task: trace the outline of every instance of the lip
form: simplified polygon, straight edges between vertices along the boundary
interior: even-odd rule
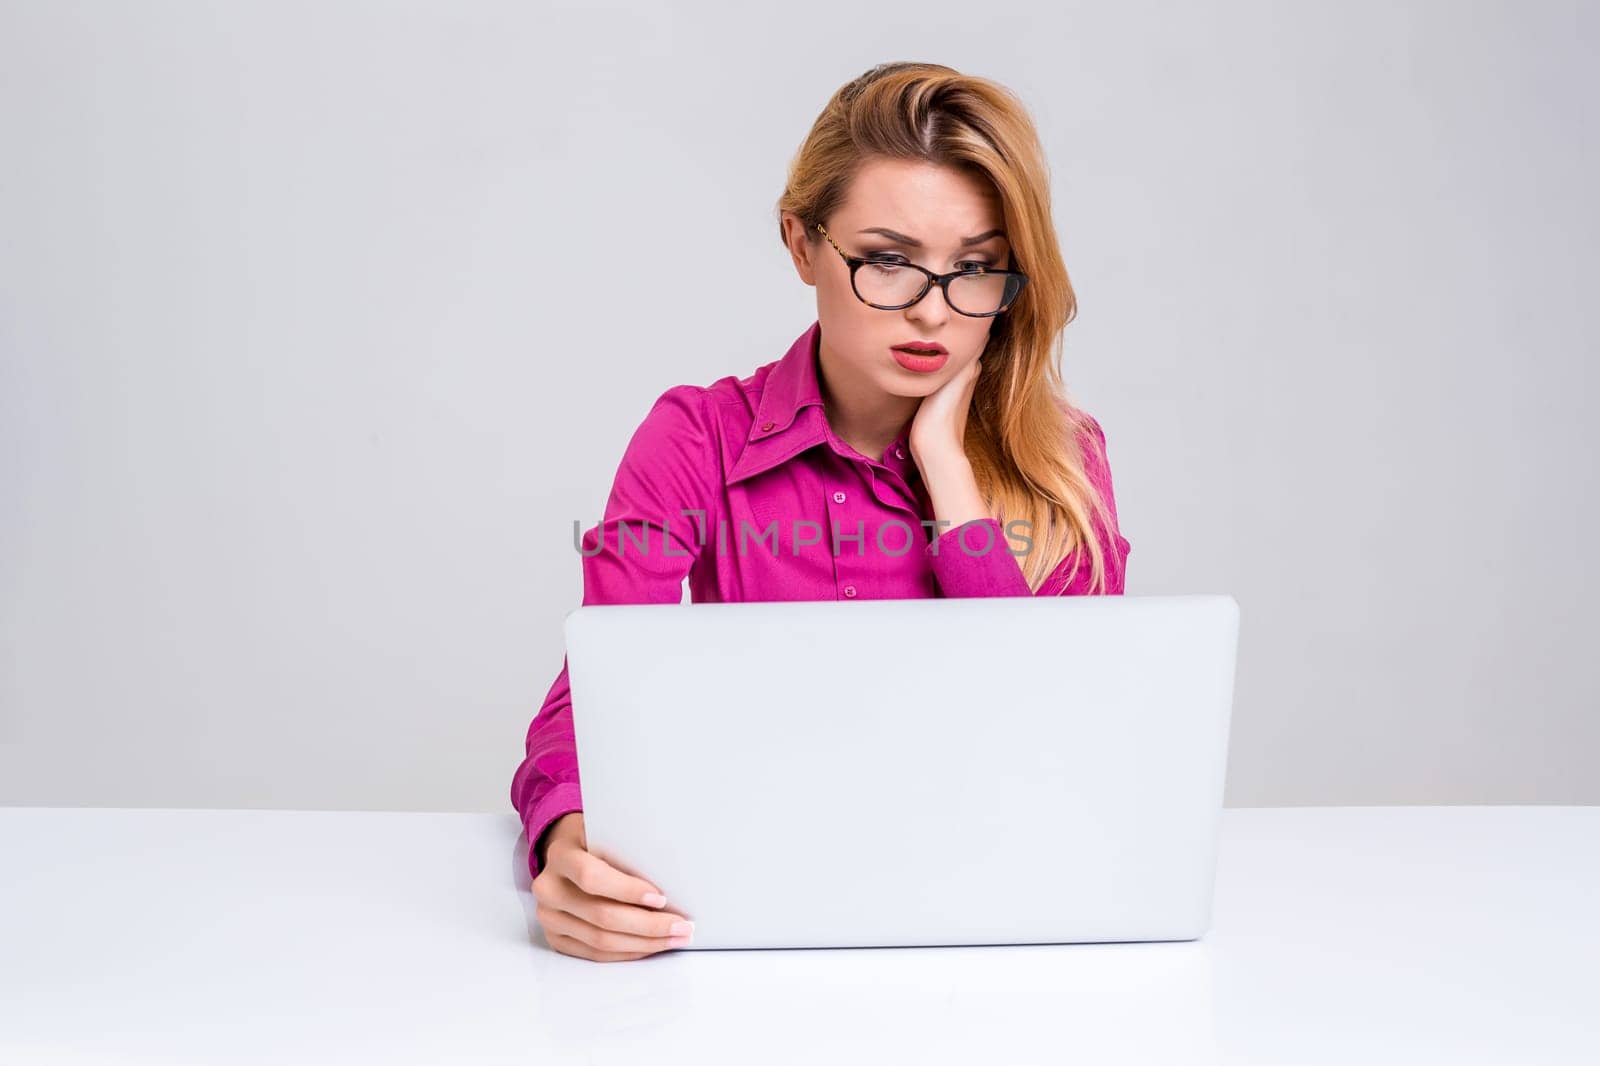
[[[941,346],[938,351],[925,354],[920,354],[901,347],[891,347],[891,352],[898,365],[913,372],[926,373],[934,372],[942,368],[948,360],[948,354]]]
[[[917,341],[895,346],[895,350],[912,350],[914,354],[949,356],[948,352],[943,345],[933,342]]]

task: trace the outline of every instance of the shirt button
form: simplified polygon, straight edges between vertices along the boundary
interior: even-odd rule
[[[833,502],[843,504],[846,500],[846,494],[842,491],[835,491],[832,496]]]
[[[761,431],[766,432],[772,430],[776,424],[772,421],[768,421],[761,424]]]
[[[845,585],[842,590],[844,595],[848,598],[852,598],[856,596],[857,590],[854,585]]]

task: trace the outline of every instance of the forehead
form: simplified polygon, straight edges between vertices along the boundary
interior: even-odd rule
[[[998,194],[986,177],[950,166],[915,160],[872,159],[863,165],[855,176],[839,212],[841,222],[850,226],[884,226],[929,242],[954,243],[962,237],[1003,226],[1003,214]]]

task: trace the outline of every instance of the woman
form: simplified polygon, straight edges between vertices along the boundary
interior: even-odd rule
[[[1098,421],[1063,399],[1056,346],[1076,307],[1052,225],[1046,167],[1035,130],[1017,98],[996,84],[935,64],[893,63],[875,68],[841,88],[825,108],[793,161],[778,209],[780,233],[802,280],[817,291],[817,319],[780,358],[744,377],[673,387],[660,396],[629,441],[601,522],[583,535],[584,604],[679,602],[686,577],[694,602],[1122,593],[1129,543],[1119,532],[1104,439]],[[634,959],[688,943],[692,929],[648,881],[617,869],[586,850],[566,664],[532,723],[510,795],[527,828],[538,918],[557,951],[599,961]]]

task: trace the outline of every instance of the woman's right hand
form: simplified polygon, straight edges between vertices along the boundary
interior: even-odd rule
[[[559,952],[596,961],[628,961],[689,944],[694,926],[679,914],[662,910],[667,900],[650,882],[622,872],[588,851],[582,811],[562,815],[544,835],[544,862],[539,875],[532,881],[532,891],[538,902],[536,915],[551,946]]]

